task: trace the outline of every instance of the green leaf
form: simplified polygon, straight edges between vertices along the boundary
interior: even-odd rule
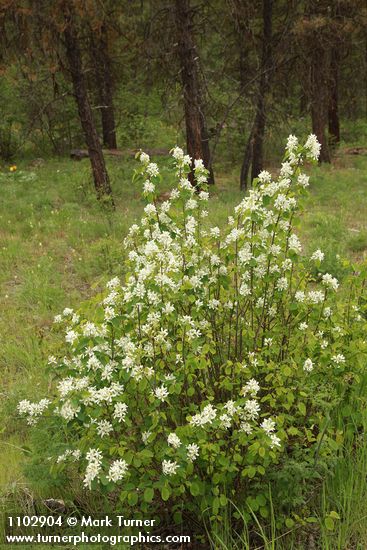
[[[298,410],[299,410],[301,414],[305,416],[306,414],[306,407],[304,403],[302,402],[301,401],[298,405]]]
[[[264,447],[260,447],[258,451],[258,453],[261,457],[265,457],[265,454],[266,452]]]
[[[192,495],[193,496],[197,496],[199,495],[201,491],[200,489],[200,485],[196,482],[195,481],[191,483],[190,488],[190,492]]]
[[[263,518],[267,518],[269,515],[269,511],[267,507],[265,506],[261,507],[260,508],[260,514]]]
[[[292,371],[290,367],[288,366],[284,366],[282,370],[284,375],[286,376],[290,376],[292,373]]]
[[[305,517],[305,521],[308,523],[318,523],[318,519],[315,517],[311,516],[306,518]]]
[[[144,494],[144,501],[148,503],[152,502],[152,501],[154,497],[154,489],[151,487],[149,487],[145,489]]]
[[[128,495],[128,502],[130,506],[133,506],[137,504],[138,500],[138,496],[137,492],[130,492]]]
[[[330,517],[335,519],[340,520],[340,515],[335,511],[331,511],[329,514]]]
[[[325,526],[327,530],[332,531],[334,530],[334,521],[332,517],[326,517],[325,520]]]
[[[223,507],[227,505],[227,499],[226,495],[222,494],[220,496],[220,505]]]
[[[254,466],[250,466],[248,469],[248,477],[251,478],[255,477],[256,473],[256,468]]]
[[[169,487],[165,486],[161,488],[161,496],[164,501],[167,501],[169,498],[171,494],[171,491]]]

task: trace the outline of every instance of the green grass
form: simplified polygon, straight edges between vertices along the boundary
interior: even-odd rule
[[[52,317],[67,306],[74,307],[92,295],[112,276],[123,274],[124,238],[128,228],[141,213],[144,206],[138,186],[130,182],[136,161],[128,157],[108,160],[116,204],[116,212],[104,211],[94,198],[88,161],[74,162],[67,159],[50,159],[37,168],[29,168],[24,161],[19,168],[36,172],[37,178],[34,182],[1,181],[0,222],[0,333],[1,410],[2,438],[0,442],[0,498],[6,506],[19,506],[18,500],[32,493],[44,497],[57,496],[54,482],[46,477],[41,484],[25,476],[23,468],[28,452],[27,429],[15,417],[15,408],[19,399],[37,397],[48,392],[49,380],[44,368],[46,357],[60,348],[60,338],[52,330]],[[311,168],[310,196],[305,202],[299,231],[307,249],[311,251],[319,247],[327,253],[326,270],[343,277],[343,268],[338,255],[358,261],[367,255],[367,156],[349,156],[341,152],[333,165]],[[338,464],[333,478],[324,483],[324,500],[317,504],[321,515],[334,499],[334,509],[338,509],[343,519],[337,526],[336,536],[320,532],[325,549],[359,548],[347,545],[356,540],[364,541],[361,547],[367,547],[367,530],[363,519],[367,514],[365,480],[367,469],[367,448],[363,440],[350,461],[348,453]],[[224,223],[232,208],[242,197],[238,187],[238,165],[228,172],[218,171],[210,205],[210,218],[217,226]],[[225,539],[221,548],[237,548],[231,535],[225,530],[217,535]],[[288,537],[288,546],[269,542],[267,548],[297,548],[297,538]],[[162,193],[170,188],[169,178],[163,179]]]

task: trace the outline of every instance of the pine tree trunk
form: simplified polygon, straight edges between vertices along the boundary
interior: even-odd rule
[[[192,26],[190,6],[190,0],[175,0],[175,18],[178,42],[178,53],[180,64],[183,91],[186,134],[187,150],[192,159],[202,159],[206,168],[210,169],[209,183],[214,183],[214,177],[212,169],[210,165],[210,156],[209,141],[203,107],[201,88],[201,83],[199,77],[197,63],[198,58],[192,32]],[[189,176],[191,182],[194,183],[192,171]]]
[[[241,169],[240,180],[240,189],[245,192],[247,188],[248,177],[251,165],[252,158],[253,152],[253,141],[254,125],[253,125],[246,145],[244,157]]]
[[[104,24],[101,29],[101,33],[96,44],[94,42],[94,47],[96,63],[96,78],[101,111],[102,132],[103,138],[103,145],[109,149],[116,149],[117,145],[113,99],[113,80],[111,67],[111,63],[108,51],[108,43],[107,32]]]
[[[340,57],[338,47],[335,46],[331,51],[330,72],[330,90],[329,97],[328,120],[329,137],[330,145],[334,146],[340,143],[340,128],[338,108],[339,76],[339,67]]]
[[[101,146],[92,113],[87,91],[86,81],[83,72],[81,53],[76,32],[73,21],[73,14],[68,9],[65,16],[66,26],[63,34],[65,45],[66,53],[72,80],[74,94],[76,101],[79,115],[87,146],[92,169],[95,188],[98,200],[107,196],[111,196],[112,192]]]
[[[312,128],[314,134],[316,135],[321,147],[319,162],[330,162],[330,155],[326,133],[326,128],[328,120],[329,95],[328,91],[328,65],[327,52],[325,48],[315,46],[312,55],[311,78],[311,106]]]
[[[242,190],[247,189],[247,179],[251,164],[251,180],[257,177],[263,168],[263,150],[266,122],[266,96],[270,88],[271,81],[272,65],[272,18],[273,0],[263,0],[263,36],[259,86],[258,91],[255,117],[252,129],[247,143],[241,171],[240,186]]]

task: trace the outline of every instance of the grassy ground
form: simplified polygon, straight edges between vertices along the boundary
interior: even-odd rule
[[[93,294],[102,283],[113,275],[123,273],[123,238],[129,226],[139,215],[144,205],[140,197],[140,188],[130,183],[135,161],[129,158],[108,160],[117,205],[115,213],[104,212],[95,201],[90,178],[88,161],[74,162],[67,159],[51,159],[34,168],[24,163],[18,169],[35,171],[37,178],[31,182],[23,182],[16,178],[1,181],[0,222],[0,369],[2,399],[0,421],[3,426],[0,444],[0,498],[9,503],[11,495],[26,495],[30,492],[37,492],[44,497],[58,497],[50,492],[47,478],[40,483],[25,478],[22,467],[28,453],[26,430],[13,416],[18,399],[36,397],[47,392],[49,381],[44,369],[45,360],[59,345],[58,337],[52,332],[52,317],[66,306],[73,307]],[[312,178],[311,193],[306,202],[299,231],[309,250],[320,247],[328,254],[327,265],[330,272],[342,278],[343,269],[336,255],[346,256],[356,261],[367,255],[367,155],[352,156],[341,152],[331,166],[311,167]],[[348,518],[340,528],[332,546],[324,545],[325,549],[359,548],[345,545],[355,537],[364,542],[361,548],[367,547],[367,528],[354,517],[357,509],[359,519],[367,509],[363,479],[367,471],[367,447],[362,441],[354,470],[343,460],[334,477],[324,485],[324,499],[319,503],[320,513],[328,507],[333,498]],[[237,182],[238,167],[227,172],[220,170],[210,203],[211,216],[217,225],[222,224],[233,207],[241,198]],[[169,180],[162,183],[162,193],[169,188]],[[217,548],[235,548],[233,541],[226,545]],[[352,493],[345,492],[345,482]],[[268,548],[281,548],[280,544]]]

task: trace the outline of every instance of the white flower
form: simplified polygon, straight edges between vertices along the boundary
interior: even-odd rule
[[[162,471],[164,475],[168,476],[175,475],[177,470],[179,467],[178,463],[174,461],[167,460],[163,460],[162,465]]]
[[[74,405],[69,401],[67,400],[62,406],[59,412],[60,416],[66,420],[69,421],[73,419],[78,414],[80,410],[80,406]]]
[[[57,387],[61,397],[64,397],[70,393],[75,390],[80,390],[88,387],[89,383],[89,377],[77,378],[71,377],[67,377],[59,382]]]
[[[298,176],[297,181],[298,185],[305,188],[308,186],[309,186],[309,176],[308,176],[305,174],[302,173]]]
[[[227,414],[225,413],[220,416],[221,426],[222,428],[226,429],[230,428],[231,424],[231,417]]]
[[[308,149],[310,158],[315,159],[313,160],[318,160],[320,152],[321,146],[317,139],[316,135],[312,134],[310,135],[309,135],[305,144],[305,148]]]
[[[322,303],[325,297],[324,293],[321,291],[310,291],[308,294],[308,301],[312,304]]]
[[[194,162],[194,169],[197,170],[201,170],[205,169],[205,167],[202,159],[195,159]]]
[[[276,289],[280,291],[286,290],[288,287],[288,281],[286,277],[281,277],[283,278],[279,278],[276,285]]]
[[[245,434],[249,435],[253,432],[253,428],[250,424],[249,422],[241,422],[239,430],[241,432],[247,433]]]
[[[261,183],[269,183],[271,180],[271,174],[267,171],[263,170],[258,174],[258,178]]]
[[[193,416],[190,422],[191,425],[196,426],[203,426],[208,423],[211,424],[216,417],[216,410],[211,404],[207,404],[204,408],[202,412],[197,414]]]
[[[286,149],[290,152],[292,152],[298,145],[298,138],[295,136],[291,134],[290,134],[287,140],[287,142]]]
[[[163,385],[154,390],[154,392],[153,392],[156,398],[163,402],[168,396],[169,394],[167,388]]]
[[[246,415],[250,420],[254,420],[258,417],[260,409],[260,406],[257,401],[253,399],[254,400],[249,400],[245,403],[244,408]]]
[[[190,164],[191,166],[192,159],[189,155],[184,155],[183,160],[182,159],[183,165],[189,166]]]
[[[295,300],[298,302],[304,302],[306,298],[306,296],[304,291],[297,291],[295,294]]]
[[[293,175],[293,170],[292,165],[288,162],[283,162],[281,166],[280,175],[283,177],[287,178]]]
[[[281,442],[280,441],[279,436],[278,438],[275,434],[271,434],[270,437],[270,446],[273,450],[274,447],[280,447]]]
[[[148,180],[144,182],[143,186],[143,190],[145,194],[152,193],[154,193],[155,189],[155,184]]]
[[[107,479],[112,482],[117,482],[119,481],[125,476],[128,469],[127,461],[120,459],[113,461],[109,469],[109,472],[107,476]]]
[[[345,356],[342,354],[336,354],[338,355],[334,355],[331,359],[335,364],[339,366],[339,365],[344,364],[346,360],[345,361]]]
[[[168,436],[167,441],[168,445],[170,445],[175,448],[179,448],[181,445],[181,441],[178,436],[174,433],[170,433]]]
[[[339,285],[338,280],[328,273],[327,273],[322,276],[322,282],[326,287],[331,289],[335,291],[337,290]]]
[[[113,417],[120,422],[126,421],[125,420],[125,418],[127,413],[128,407],[126,403],[122,403],[120,402],[115,404],[114,410]]]
[[[199,447],[197,444],[193,443],[186,446],[187,453],[187,458],[189,462],[192,462],[196,460],[196,459],[199,455]]]
[[[313,370],[314,366],[312,361],[309,357],[308,359],[306,359],[303,366],[303,370],[307,372],[311,372]]]
[[[289,238],[288,243],[289,249],[297,253],[301,252],[302,248],[301,244],[298,238],[295,234],[292,234]]]
[[[150,160],[150,159],[149,155],[142,151],[139,158],[141,163],[146,164],[148,164]]]
[[[258,382],[254,379],[252,377],[245,385],[242,389],[241,392],[242,395],[245,396],[249,393],[251,396],[255,396],[259,391],[260,390],[260,386]]]
[[[324,309],[323,316],[327,319],[331,317],[332,315],[332,309],[329,307],[325,307]]]
[[[73,330],[68,330],[66,333],[65,337],[65,341],[68,343],[72,344],[76,341],[78,337],[77,333]]]
[[[99,331],[95,324],[91,322],[86,322],[82,329],[83,333],[84,336],[89,337],[95,337],[99,335]]]
[[[114,277],[106,285],[108,289],[112,290],[118,288],[120,285],[120,281],[119,277]]]
[[[186,207],[188,210],[192,210],[197,208],[198,206],[198,204],[196,200],[194,199],[189,199],[186,203]]]
[[[177,199],[180,195],[180,193],[178,189],[173,189],[170,194],[170,199],[173,200]]]
[[[142,433],[142,440],[144,444],[147,444],[149,438],[152,434],[152,432],[148,431],[146,431]]]
[[[307,330],[308,326],[309,325],[305,322],[301,322],[303,323],[300,323],[299,328],[302,332],[303,331]]]
[[[311,256],[311,260],[317,261],[321,261],[320,262],[324,260],[325,254],[319,249],[317,249]]]
[[[28,416],[27,423],[30,425],[34,425],[37,423],[38,417],[42,415],[43,411],[49,406],[51,402],[47,399],[43,399],[36,403],[32,403],[27,400],[23,400],[19,402],[17,407],[19,414]]]
[[[172,157],[176,159],[177,161],[182,160],[183,160],[184,156],[184,152],[183,151],[180,147],[176,146],[172,149],[171,155],[172,153]]]
[[[154,204],[149,203],[144,209],[144,211],[148,217],[151,217],[156,214],[156,208]]]
[[[74,462],[78,461],[81,457],[81,451],[77,449],[78,450],[75,450],[67,449],[63,454],[58,456],[56,462],[59,463],[63,462],[69,458],[71,458]]]
[[[147,167],[146,168],[146,172],[147,172],[149,176],[153,177],[158,176],[159,172],[159,171],[158,167],[156,163],[149,163]]]
[[[97,432],[99,436],[103,438],[104,437],[109,434],[112,430],[113,432],[113,427],[111,423],[109,421],[105,420],[102,420],[97,423]]]
[[[88,463],[85,473],[85,476],[83,482],[85,486],[91,489],[91,484],[94,479],[98,478],[101,468],[102,454],[98,449],[94,449],[90,448],[86,456]]]
[[[296,206],[296,201],[293,197],[289,198],[287,198],[284,194],[280,193],[277,197],[274,202],[274,206],[277,210],[285,212],[290,210]]]
[[[272,419],[268,418],[266,419],[264,419],[260,426],[265,432],[268,435],[270,435],[275,429],[276,424],[275,423]]]

